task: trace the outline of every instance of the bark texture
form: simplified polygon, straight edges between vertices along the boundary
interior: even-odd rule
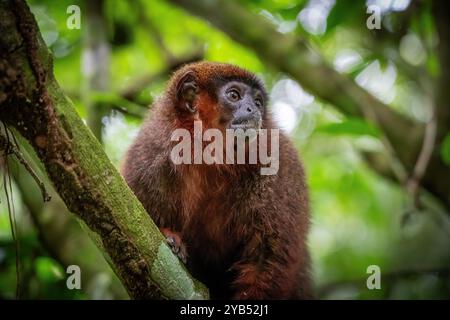
[[[149,298],[163,298],[178,299],[207,298],[207,291],[204,286],[191,277],[181,263],[172,253],[158,229],[107,157],[98,141],[85,125],[77,114],[72,104],[59,87],[52,73],[52,57],[39,32],[36,22],[24,0],[0,0],[0,9],[0,120],[13,127],[29,141],[45,168],[50,180],[70,211],[79,217],[89,228],[96,243],[102,250],[132,298],[144,299]]]

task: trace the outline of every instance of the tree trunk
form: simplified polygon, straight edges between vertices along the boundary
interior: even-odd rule
[[[24,0],[0,0],[0,89],[0,120],[13,127],[28,140],[43,164],[52,183],[70,211],[79,217],[91,230],[91,235],[103,252],[132,298],[168,298],[172,299],[207,298],[207,291],[204,286],[190,276],[179,260],[173,255],[164,238],[143,207],[106,156],[100,144],[78,116],[72,104],[63,93],[53,76],[51,54],[42,39],[35,20]]]
[[[48,202],[42,202],[42,195],[34,179],[28,174],[23,171],[23,167],[15,160],[9,167],[13,179],[19,190],[23,202],[38,233],[40,242],[53,258],[65,268],[70,265],[79,265],[82,271],[83,290],[87,292],[92,299],[100,299],[109,298],[116,299],[127,299],[128,296],[120,282],[98,249],[71,213],[67,209],[64,203],[53,189],[49,190],[49,180],[43,179],[52,200]],[[19,137],[19,141],[24,158],[40,178],[45,175],[36,164],[38,160],[30,156],[28,144]],[[91,295],[97,291],[93,287],[100,276],[106,276],[108,280],[106,287],[109,295],[105,296]]]

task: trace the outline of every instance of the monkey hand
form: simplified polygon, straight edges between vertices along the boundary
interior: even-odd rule
[[[178,233],[174,232],[167,228],[160,228],[160,230],[166,238],[166,241],[169,246],[174,254],[185,264],[186,264],[187,260],[187,252],[186,247],[182,241],[180,236]]]

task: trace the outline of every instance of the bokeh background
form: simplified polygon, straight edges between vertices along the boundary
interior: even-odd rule
[[[163,0],[142,1],[106,0],[102,1],[30,0],[29,5],[36,18],[45,42],[53,53],[55,75],[60,85],[75,104],[78,112],[101,141],[112,162],[118,166],[127,148],[133,139],[151,102],[161,94],[168,78],[176,67],[188,62],[203,59],[237,64],[256,73],[264,80],[271,97],[270,107],[280,125],[292,138],[306,166],[311,195],[312,225],[309,243],[313,259],[313,273],[319,298],[327,299],[433,299],[450,297],[450,231],[449,208],[438,199],[425,192],[420,193],[421,204],[417,205],[408,188],[394,177],[385,177],[374,171],[367,160],[366,153],[385,154],[391,165],[396,166],[396,159],[388,149],[377,126],[357,117],[347,117],[336,108],[308,91],[288,75],[260,59],[257,50],[240,44],[202,18],[194,17],[171,3]],[[439,41],[431,1],[397,0],[250,0],[236,2],[240,8],[270,22],[280,33],[294,35],[323,57],[330,66],[349,77],[385,104],[418,123],[427,124],[432,114],[434,80],[443,71],[436,52]],[[52,202],[44,204],[34,183],[21,166],[12,164],[11,179],[4,177],[0,207],[0,298],[14,298],[19,288],[19,298],[110,299],[127,297],[122,287],[80,225],[70,214],[54,192]],[[83,281],[82,290],[67,290],[65,269],[70,264],[81,265]],[[367,269],[372,264],[381,268],[381,290],[369,290],[366,285]],[[369,5],[380,7],[381,30],[368,30],[366,23],[371,14],[366,12]],[[68,29],[69,5],[78,5],[81,10],[81,29]],[[448,136],[440,151],[444,163],[450,165],[450,140]],[[11,220],[15,221],[17,242],[12,237]],[[36,163],[31,152],[23,151],[31,163]],[[34,166],[43,180],[47,179],[38,164]],[[242,28],[257,28],[250,24]],[[410,138],[405,131],[405,142]]]

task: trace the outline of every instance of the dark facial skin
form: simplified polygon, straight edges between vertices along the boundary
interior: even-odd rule
[[[224,112],[230,116],[227,125],[228,128],[233,129],[258,129],[261,127],[263,111],[264,111],[264,102],[262,93],[259,89],[252,87],[245,83],[237,81],[229,81],[218,89],[218,101],[220,106],[225,109]]]

